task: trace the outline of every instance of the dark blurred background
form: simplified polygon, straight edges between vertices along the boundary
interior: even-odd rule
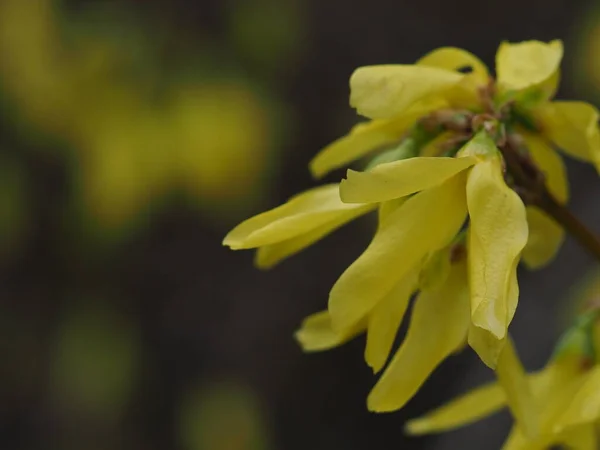
[[[564,39],[566,48],[560,97],[600,101],[600,6],[594,1],[540,0],[521,1],[279,0],[116,0],[112,1],[0,0],[0,448],[12,450],[234,450],[497,449],[511,424],[508,412],[440,437],[407,438],[402,431],[404,421],[493,376],[469,350],[447,361],[403,411],[384,415],[368,414],[364,399],[376,380],[362,359],[363,339],[323,354],[303,355],[291,336],[303,317],[324,307],[330,286],[367,243],[373,226],[369,219],[350,225],[267,273],[252,267],[252,252],[232,252],[220,246],[223,236],[237,222],[315,184],[305,166],[320,148],[345,132],[358,120],[348,105],[348,77],[356,66],[378,63],[409,63],[438,46],[461,46],[479,55],[491,66],[500,40]],[[570,238],[554,264],[538,273],[521,272],[522,299],[512,330],[528,370],[541,367],[575,308],[571,293],[593,262]],[[596,231],[600,231],[597,175],[591,167],[569,162],[574,211]]]

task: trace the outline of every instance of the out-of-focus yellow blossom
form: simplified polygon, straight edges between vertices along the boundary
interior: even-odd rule
[[[58,18],[55,0],[7,0],[0,3],[0,79],[7,98],[15,104],[18,117],[34,128],[57,138],[72,149],[80,185],[81,205],[94,222],[110,230],[131,223],[172,191],[184,191],[200,209],[210,211],[211,218],[227,216],[232,210],[239,214],[252,209],[260,200],[270,178],[265,176],[273,148],[273,117],[269,112],[270,104],[241,78],[222,76],[218,79],[193,79],[162,89],[160,101],[156,101],[158,87],[151,70],[140,71],[138,78],[128,79],[123,73],[134,73],[133,52],[120,41],[96,29],[87,33],[71,30],[78,35],[76,40],[65,42],[65,27]],[[147,45],[147,38],[136,35],[136,27],[128,27],[122,31],[136,37],[140,46]],[[109,27],[119,26],[119,21],[108,19]],[[78,17],[71,20],[71,24],[88,19]]]
[[[544,196],[561,205],[568,200],[568,185],[563,161],[553,148],[554,144],[579,157],[595,162],[600,154],[597,124],[589,119],[590,105],[549,101],[557,89],[562,43],[531,41],[515,44],[502,43],[496,57],[497,78],[494,82],[485,66],[474,56],[462,49],[444,48],[432,52],[413,65],[389,65],[358,68],[350,79],[352,107],[371,120],[358,126],[318,154],[309,166],[317,178],[366,155],[375,155],[363,173],[349,170],[339,189],[341,203],[379,209],[379,226],[369,247],[337,280],[330,293],[328,309],[306,319],[296,336],[306,350],[324,350],[338,345],[365,331],[367,335],[365,359],[376,373],[384,367],[411,296],[418,294],[408,334],[368,399],[368,407],[375,411],[390,411],[402,407],[440,362],[467,341],[485,363],[496,370],[511,409],[529,438],[539,432],[537,414],[524,372],[508,336],[508,328],[517,308],[518,297],[517,266],[522,257],[531,268],[545,265],[554,257],[563,239],[563,230],[535,205],[540,185]],[[278,211],[277,226],[270,230],[271,216],[253,218],[238,227],[224,241],[233,248],[261,247],[270,243],[259,239],[252,243],[252,232],[279,242],[299,235],[292,225],[296,212]],[[463,254],[461,258],[444,257],[445,252]],[[434,283],[422,282],[435,272]],[[469,298],[468,310],[461,300]],[[440,318],[439,310],[449,308]],[[306,234],[307,224],[299,230]],[[304,238],[303,244],[316,240]]]
[[[408,422],[406,429],[411,434],[423,434],[445,431],[471,423],[498,411],[508,403],[516,419],[515,424],[502,448],[504,450],[545,450],[554,445],[566,445],[569,449],[584,450],[592,450],[597,448],[598,443],[596,429],[600,419],[600,365],[594,364],[590,356],[582,351],[588,344],[582,341],[581,329],[576,328],[567,333],[567,348],[563,348],[543,369],[527,376],[525,390],[521,389],[513,398],[519,397],[521,402],[510,402],[509,391],[505,388],[511,385],[515,386],[515,380],[523,380],[522,369],[517,359],[511,364],[506,366],[508,372],[513,374],[511,383],[503,383],[504,390],[499,384],[489,384],[478,388],[420,418]],[[580,347],[577,351],[573,351],[574,346]]]

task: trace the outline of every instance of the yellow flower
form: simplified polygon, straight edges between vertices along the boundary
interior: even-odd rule
[[[598,444],[595,429],[600,419],[600,365],[591,365],[587,357],[570,353],[561,355],[548,363],[542,370],[528,375],[525,379],[527,385],[525,395],[522,387],[517,395],[512,395],[513,400],[520,397],[520,403],[511,401],[510,391],[505,389],[511,383],[503,383],[504,390],[499,384],[489,384],[478,388],[460,397],[424,416],[407,423],[406,430],[411,434],[423,434],[445,431],[471,423],[498,411],[508,403],[515,418],[516,422],[503,446],[503,450],[544,450],[554,445],[565,445],[569,448],[585,450],[596,449]],[[506,373],[513,373],[513,378],[523,380],[519,359],[514,359],[511,364],[506,364]]]
[[[399,208],[398,213],[390,216],[369,247],[345,272],[330,291],[329,310],[334,329],[342,330],[351,327],[366,315],[391,291],[398,281],[412,270],[430,253],[449,243],[462,227],[468,214],[468,256],[472,329],[469,335],[469,342],[487,364],[494,367],[504,343],[508,326],[516,310],[518,295],[516,268],[520,254],[527,241],[528,228],[524,206],[519,196],[506,185],[503,178],[501,158],[493,142],[485,132],[480,132],[454,158],[432,157],[418,157],[382,164],[366,172],[349,171],[347,178],[339,185],[342,201],[356,203],[372,203],[385,202],[416,193]]]
[[[374,209],[376,205],[353,205],[342,203],[339,198],[338,184],[330,184],[309,190],[292,198],[285,204],[249,219],[237,226],[225,237],[223,244],[235,250],[257,248],[256,263],[260,268],[270,268],[285,258],[294,254],[317,241],[346,223]]]

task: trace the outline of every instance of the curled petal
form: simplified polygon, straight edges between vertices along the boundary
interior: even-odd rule
[[[282,242],[316,230],[321,227],[326,227],[337,221],[337,223],[349,221],[362,214],[374,209],[377,205],[351,205],[341,202],[339,195],[339,188],[337,184],[331,184],[309,190],[292,198],[285,204],[246,220],[235,228],[225,237],[223,244],[235,250],[253,248]],[[315,240],[308,240],[307,245]]]
[[[599,113],[597,109],[589,103],[569,101],[557,101],[550,103],[545,103],[539,106],[535,112],[543,127],[542,132],[562,150],[571,157],[594,164],[597,170],[600,171],[600,132],[598,126]]]
[[[361,203],[380,202],[406,196],[438,185],[474,164],[477,160],[473,155],[459,158],[443,157],[416,157],[379,165],[371,170],[364,172],[348,170],[346,179],[340,183],[340,196],[343,202],[352,203]]]
[[[423,290],[415,302],[408,331],[405,339],[386,370],[368,397],[368,406],[370,410],[378,412],[392,411],[401,408],[413,396],[435,368],[448,356],[461,346],[465,338],[469,325],[469,310],[468,289],[465,264],[459,263],[453,267],[445,283],[432,290]]]
[[[494,157],[480,162],[471,169],[467,184],[467,201],[470,218],[469,239],[469,261],[472,321],[474,325],[490,332],[499,340],[504,338],[509,324],[514,314],[518,297],[518,286],[516,282],[516,267],[521,252],[527,242],[528,230],[525,208],[519,196],[505,184],[499,159]]]
[[[444,183],[434,188],[423,191],[406,200],[401,206],[389,214],[367,249],[341,276],[332,288],[329,299],[329,308],[334,327],[343,329],[358,321],[372,310],[381,299],[392,290],[395,284],[417,266],[420,266],[427,255],[446,246],[459,231],[466,217],[465,192],[465,174],[459,174]]]
[[[549,43],[537,41],[528,41],[512,44],[505,41],[501,44],[496,55],[496,69],[499,88],[506,90],[521,90],[535,86],[543,86],[545,82],[551,81],[557,77],[563,54],[563,46],[561,41],[555,40]],[[546,88],[551,91],[546,96],[552,96],[556,81]]]
[[[359,114],[373,119],[382,118],[389,118],[401,113],[420,100],[443,97],[443,93],[459,82],[465,76],[460,73],[433,67],[410,65],[381,65],[362,67],[356,70],[350,79],[351,95],[350,102]]]
[[[299,343],[304,351],[311,352],[326,350],[336,347],[345,343],[361,333],[365,328],[365,324],[361,323],[356,326],[343,331],[344,332],[337,332],[332,329],[329,313],[325,310],[311,315],[304,319],[300,328],[295,334],[295,338]]]

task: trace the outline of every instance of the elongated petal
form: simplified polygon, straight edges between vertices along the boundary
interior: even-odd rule
[[[551,79],[558,72],[563,53],[562,41],[556,40],[549,43],[537,41],[528,41],[512,44],[504,41],[500,46],[496,56],[496,64],[497,80],[500,88],[506,90],[522,90],[534,86],[538,86]]]
[[[339,346],[350,340],[365,330],[366,326],[364,322],[342,332],[335,332],[332,328],[329,314],[326,310],[310,315],[304,319],[300,328],[295,334],[295,337],[305,352],[310,352],[326,350]]]
[[[391,213],[376,234],[372,242],[362,255],[345,271],[333,287],[329,299],[329,310],[332,316],[334,328],[346,328],[362,318],[388,293],[399,280],[420,264],[428,254],[447,245],[460,229],[465,219],[466,211],[464,187],[465,183],[465,175],[459,174],[439,186],[419,193],[408,199],[402,206]]]
[[[338,217],[328,222],[313,230],[292,238],[272,244],[260,247],[256,250],[255,265],[262,269],[270,269],[284,259],[295,254],[323,238],[347,223],[373,209],[376,205],[365,205],[361,208],[358,208],[354,210],[345,212]]]
[[[464,75],[460,73],[433,67],[410,65],[381,65],[362,67],[354,72],[350,80],[351,94],[350,102],[359,114],[373,119],[380,118],[389,118],[403,112],[407,108],[420,100],[434,98],[450,88],[461,80]]]
[[[285,204],[246,220],[235,228],[225,237],[223,244],[235,250],[252,248],[281,242],[307,233],[338,219],[345,214],[349,220],[375,206],[351,205],[342,203],[339,197],[339,188],[337,184],[330,184],[309,190],[292,198]]]
[[[525,264],[531,269],[537,269],[546,265],[554,259],[564,241],[565,235],[563,228],[541,210],[537,207],[529,206],[526,209],[529,231],[529,235],[527,243],[522,254],[522,258]]]
[[[336,168],[343,167],[356,160],[380,148],[397,142],[418,119],[435,110],[446,107],[447,103],[443,100],[419,102],[396,116],[388,119],[381,119],[359,124],[354,127],[349,134],[335,141],[318,153],[310,163],[309,167],[313,176],[320,178]]]
[[[595,366],[586,376],[582,384],[570,401],[568,406],[554,425],[554,432],[561,432],[569,427],[594,422],[600,418],[600,366]]]
[[[506,395],[508,405],[516,421],[517,425],[526,437],[536,437],[539,433],[539,414],[530,385],[523,367],[516,352],[512,339],[508,338],[503,350],[500,356],[496,370],[496,374],[500,384],[503,388]]]
[[[538,169],[544,174],[546,185],[559,202],[566,203],[569,197],[569,188],[567,172],[563,159],[544,139],[537,135],[519,130],[524,139],[529,153]]]
[[[418,271],[414,270],[396,284],[389,294],[386,295],[374,308],[369,317],[368,322],[367,339],[365,353],[365,359],[367,363],[373,370],[376,373],[382,369],[386,362],[410,300],[416,286],[418,277]]]
[[[416,300],[406,338],[392,360],[389,366],[368,397],[368,406],[370,410],[378,412],[392,411],[403,407],[413,396],[435,368],[461,345],[465,338],[470,321],[469,316],[468,284],[466,274],[466,265],[462,263],[454,266],[445,283],[432,290],[424,290]]]
[[[549,138],[562,150],[571,157],[594,164],[597,170],[600,171],[600,134],[598,126],[599,111],[593,106],[587,103],[570,101],[558,101],[550,103],[545,103],[536,109],[536,113],[543,126],[543,133]]]
[[[443,47],[432,51],[417,61],[417,65],[427,66],[454,71],[462,70],[467,68],[471,69],[471,73],[480,84],[484,84],[488,82],[489,78],[489,73],[487,68],[481,60],[471,53],[463,49],[452,47]]]
[[[506,185],[503,179],[499,158],[490,158],[472,167],[467,184],[467,201],[470,218],[469,243],[469,260],[472,320],[474,325],[489,331],[498,339],[502,339],[513,316],[516,301],[510,293],[515,291],[516,278],[513,274],[521,252],[527,241],[528,231],[525,208],[519,196]]]
[[[382,164],[366,172],[347,171],[347,178],[340,183],[340,196],[343,202],[352,203],[365,203],[386,201],[412,194],[438,185],[460,172],[475,164],[477,158],[468,156],[459,158],[443,157],[418,157]]]
[[[506,397],[504,392],[500,386],[496,383],[491,383],[472,390],[454,400],[422,417],[407,422],[406,429],[409,434],[417,435],[442,432],[470,424],[488,416],[498,411],[506,405]]]

